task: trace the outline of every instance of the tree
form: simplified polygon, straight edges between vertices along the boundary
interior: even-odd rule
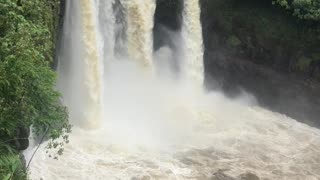
[[[68,115],[66,107],[62,106],[59,100],[61,94],[55,90],[56,73],[49,66],[52,60],[54,47],[53,36],[53,16],[47,8],[51,8],[53,1],[37,0],[20,2],[17,0],[0,0],[0,154],[4,155],[9,153],[8,148],[1,148],[2,144],[7,146],[10,139],[16,139],[16,132],[19,127],[30,127],[32,124],[35,135],[41,135],[46,134],[52,141],[50,148],[56,148],[61,154],[64,143],[68,142],[68,134],[70,131],[70,125],[68,122]],[[62,136],[62,141],[56,139]],[[12,152],[17,153],[13,149]]]
[[[308,20],[319,21],[320,19],[320,0],[273,0],[273,4],[277,4],[293,12],[293,15],[298,17],[301,19]]]

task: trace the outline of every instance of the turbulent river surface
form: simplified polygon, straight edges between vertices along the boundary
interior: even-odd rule
[[[174,40],[179,50],[171,50],[167,45],[154,52],[152,38],[153,18],[157,4],[152,0],[85,0],[73,1],[69,0],[67,3],[62,46],[59,55],[59,79],[57,87],[63,94],[63,101],[69,110],[71,123],[74,125],[69,144],[65,145],[63,155],[56,160],[47,156],[46,142],[42,144],[31,162],[29,172],[31,179],[58,180],[99,180],[127,179],[132,180],[170,179],[221,180],[243,179],[252,180],[258,179],[271,180],[320,180],[320,130],[298,122],[283,115],[260,108],[253,97],[245,93],[237,98],[229,99],[219,92],[206,92],[203,88],[203,55],[200,16],[198,0],[184,0],[183,24],[182,31],[169,33]],[[25,151],[26,160],[30,159],[36,148],[36,143]],[[178,62],[180,70],[176,72],[170,67],[170,61]]]
[[[267,111],[255,106],[243,104],[243,99],[238,102],[230,101],[219,94],[212,94],[201,97],[189,98],[188,94],[179,96],[176,92],[169,91],[165,96],[148,99],[133,98],[120,101],[110,109],[113,120],[105,124],[101,129],[94,131],[88,131],[75,127],[71,136],[71,143],[65,147],[64,155],[57,160],[47,157],[44,145],[31,164],[31,177],[35,179],[83,179],[208,179],[221,169],[225,174],[235,177],[247,172],[253,173],[262,179],[282,179],[295,180],[310,179],[315,180],[320,178],[320,134],[319,130],[304,125],[282,115]],[[164,101],[168,103],[160,107],[158,103],[143,109],[142,105],[133,106],[129,103],[149,103],[150,99],[156,102]],[[131,92],[127,94],[127,90],[123,90],[124,97],[144,94],[140,90],[135,93]],[[153,111],[154,115],[143,113],[148,110],[157,108],[158,112]],[[118,100],[119,96],[115,96],[113,100]],[[150,121],[146,121],[150,118],[154,118]],[[191,99],[192,105],[188,104]],[[122,103],[127,103],[123,107]],[[171,95],[175,95],[174,99]]]

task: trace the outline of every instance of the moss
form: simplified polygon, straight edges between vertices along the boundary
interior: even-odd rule
[[[303,60],[297,61],[303,54],[314,61],[318,61],[318,54],[316,59],[313,54],[320,51],[320,43],[319,39],[320,35],[320,23],[315,23],[298,19],[289,12],[277,6],[272,5],[272,2],[267,0],[246,0],[242,1],[234,0],[207,0],[208,5],[206,5],[208,13],[204,22],[208,28],[206,38],[207,44],[216,49],[224,49],[234,56],[238,56],[258,64],[262,64],[270,67],[278,71],[296,73],[300,75],[310,76],[310,72],[308,72],[309,61]]]
[[[311,56],[314,61],[320,62],[320,52],[314,52],[316,53],[312,53]]]
[[[233,35],[229,36],[229,37],[226,42],[229,46],[236,47],[238,47],[242,44],[240,40],[237,36]]]
[[[304,56],[303,56],[299,58],[296,64],[296,68],[300,71],[305,71],[309,68],[312,61],[312,59]]]

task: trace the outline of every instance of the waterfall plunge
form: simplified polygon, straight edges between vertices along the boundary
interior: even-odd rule
[[[103,116],[103,104],[102,100],[104,88],[103,83],[103,69],[102,44],[99,40],[100,38],[100,34],[98,26],[97,11],[97,1],[85,0],[79,1],[67,1],[66,9],[66,18],[64,24],[63,43],[60,51],[59,58],[58,73],[59,71],[58,87],[63,93],[63,100],[69,109],[70,119],[73,124],[80,125],[87,128],[94,128],[98,126]]]
[[[70,144],[66,145],[64,153],[58,161],[49,158],[46,152],[45,144],[41,146],[30,166],[30,177],[34,179],[98,180],[129,179],[211,179],[214,173],[222,169],[227,169],[226,174],[236,177],[245,172],[251,172],[265,179],[319,179],[320,131],[295,121],[282,115],[261,109],[252,102],[250,96],[243,96],[235,100],[230,100],[217,92],[206,94],[182,83],[178,80],[168,80],[142,69],[153,70],[157,61],[170,57],[173,50],[168,48],[154,53],[160,56],[152,57],[152,44],[151,31],[153,23],[154,0],[68,0],[63,38],[64,42],[60,51],[59,80],[58,88],[63,92],[64,103],[69,107],[71,121],[75,126],[70,137]],[[182,80],[186,80],[197,87],[201,86],[203,81],[202,44],[199,7],[196,0],[184,0],[184,6],[181,51],[185,54],[181,57]],[[31,147],[25,153],[28,158],[34,149]],[[99,125],[98,129],[84,130]]]
[[[116,9],[123,12],[114,12],[116,0],[82,0],[73,2],[69,1],[67,6],[68,10],[65,25],[65,46],[60,59],[61,64],[59,69],[60,79],[60,86],[64,96],[65,103],[69,108],[71,118],[75,124],[79,123],[90,128],[97,127],[103,118],[104,92],[108,90],[108,86],[104,87],[106,77],[108,69],[112,62],[120,60],[114,56],[117,52],[122,57],[133,60],[143,67],[153,71],[154,67],[152,40],[152,29],[154,24],[153,20],[155,9],[155,1],[151,0],[148,1],[136,0],[127,1],[123,0],[118,2],[117,6],[123,5],[124,9]],[[202,39],[200,19],[200,8],[197,0],[187,0],[185,3],[183,28],[182,35],[185,46],[182,45],[182,51],[185,55],[181,57],[183,78],[185,80],[196,82],[201,86],[203,81],[203,60]],[[126,40],[122,37],[116,39],[116,34],[124,30],[126,33]],[[124,53],[124,48],[115,46],[119,41],[123,41],[121,45],[127,47],[128,54]],[[121,17],[117,25],[116,20],[116,13],[122,13],[127,16]],[[77,86],[77,92],[72,91]],[[121,24],[124,20],[126,25]],[[70,70],[65,70],[67,66]]]
[[[59,86],[64,95],[64,103],[68,106],[70,113],[70,118],[74,124],[80,124],[84,127],[91,128],[97,127],[101,122],[103,118],[103,96],[104,90],[108,87],[104,87],[105,71],[112,62],[120,59],[114,58],[117,52],[121,57],[126,56],[125,49],[127,49],[129,54],[129,58],[137,62],[143,67],[152,69],[152,39],[153,17],[155,8],[155,4],[153,0],[147,3],[141,0],[129,1],[119,1],[118,4],[124,6],[124,9],[118,9],[118,11],[125,10],[125,12],[117,12],[127,14],[126,19],[120,16],[120,22],[117,24],[114,10],[115,0],[83,0],[79,1],[67,1],[67,15],[65,23],[64,35],[65,39],[60,58],[59,73],[61,78],[59,80]],[[114,36],[125,29],[127,41],[125,45],[119,41],[125,41],[124,36],[117,39]],[[126,21],[127,27],[122,24],[122,21]],[[127,45],[127,48],[120,47]],[[77,91],[72,90],[76,87]]]
[[[85,63],[85,78],[84,82],[87,89],[88,95],[85,102],[86,106],[84,110],[86,120],[90,127],[97,127],[102,117],[102,98],[103,86],[102,82],[103,68],[103,64],[101,59],[101,55],[98,44],[98,23],[96,19],[97,5],[93,1],[89,0],[80,0],[81,11],[82,23],[82,30],[84,46],[86,56],[84,57]]]

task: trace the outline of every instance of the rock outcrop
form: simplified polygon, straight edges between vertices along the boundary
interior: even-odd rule
[[[243,1],[231,0],[202,0],[202,20],[205,51],[206,84],[209,89],[220,89],[230,96],[234,96],[238,94],[243,90],[253,94],[261,105],[275,111],[285,114],[298,120],[314,126],[320,127],[320,23],[303,21],[297,19],[284,10],[272,5],[270,0],[247,0]]]

